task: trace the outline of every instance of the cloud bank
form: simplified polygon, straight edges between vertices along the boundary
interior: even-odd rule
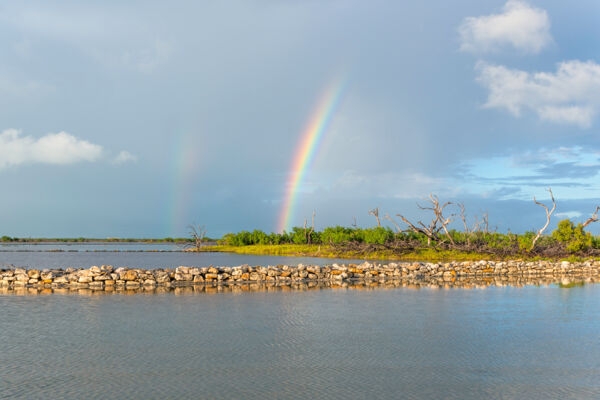
[[[0,168],[34,163],[64,165],[87,161],[92,162],[100,159],[103,154],[103,150],[102,146],[79,139],[65,132],[54,133],[50,133],[36,139],[30,136],[23,136],[21,131],[14,129],[8,129],[0,133]]]
[[[600,65],[592,61],[585,62],[574,60],[559,63],[556,72],[541,72],[531,73],[516,69],[511,69],[504,66],[480,62],[477,67],[479,74],[477,78],[478,82],[488,90],[488,97],[484,107],[505,109],[517,117],[521,115],[523,110],[530,110],[536,113],[541,120],[552,122],[578,125],[583,128],[590,127],[600,104]]]
[[[532,7],[525,2],[517,0],[510,0],[504,5],[502,13],[476,17],[466,17],[459,29],[461,40],[461,50],[472,52],[485,52],[494,51],[502,47],[511,46],[519,50],[529,53],[538,53],[552,42],[550,31],[550,21],[545,10]]]

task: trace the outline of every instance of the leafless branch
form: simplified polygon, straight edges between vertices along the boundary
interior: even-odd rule
[[[460,210],[460,214],[459,214],[463,223],[465,229],[465,233],[469,233],[470,231],[467,224],[466,220],[465,207],[463,203],[458,203],[457,206],[458,206]]]
[[[537,234],[533,240],[532,243],[530,250],[533,250],[537,241],[541,236],[550,223],[550,218],[552,214],[555,210],[556,208],[556,204],[551,188],[548,188],[553,205],[552,209],[550,209],[545,205],[542,203],[538,202],[534,195],[534,203],[544,208],[545,210],[547,219],[545,224],[537,233]]]
[[[381,227],[379,215],[379,209],[378,207],[369,211],[368,214],[371,215],[375,216],[377,220],[378,227]]]
[[[390,214],[385,214],[384,218],[388,220],[394,224],[396,228],[398,233],[401,233],[402,231],[399,226],[396,222],[396,221],[392,219],[389,215]]]
[[[196,251],[200,251],[201,244],[206,234],[206,230],[204,226],[203,226],[191,224],[188,227],[190,236],[191,236],[194,241],[195,245]]]
[[[416,223],[421,226],[419,227],[407,220],[404,216],[397,214],[397,216],[401,218],[403,222],[407,224],[412,231],[424,234],[428,240],[428,245],[430,245],[432,241],[438,241],[439,239],[438,233],[442,230],[444,231],[447,238],[448,238],[452,245],[456,244],[450,235],[447,226],[452,220],[451,216],[447,218],[443,216],[443,212],[446,207],[453,203],[447,202],[440,206],[439,198],[435,195],[431,194],[429,197],[430,206],[422,206],[417,203],[417,207],[423,210],[428,210],[433,211],[434,215],[428,227],[421,220]]]
[[[589,218],[583,223],[583,227],[585,227],[591,223],[599,221],[598,213],[600,210],[600,206],[597,206],[596,210],[595,211],[590,218]]]
[[[458,206],[460,210],[460,214],[459,214],[463,223],[467,240],[467,245],[470,246],[471,244],[470,237],[470,233],[471,233],[467,224],[467,220],[466,216],[464,203],[459,203]]]
[[[483,229],[485,234],[486,234],[489,232],[488,227],[488,212],[486,209],[486,211],[482,216]]]

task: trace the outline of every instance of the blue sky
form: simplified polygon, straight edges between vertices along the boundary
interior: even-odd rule
[[[488,210],[491,226],[520,232],[544,224],[544,212],[531,198],[548,199],[546,187],[551,186],[559,204],[554,222],[563,217],[584,220],[600,202],[600,143],[598,135],[600,103],[600,3],[593,1],[461,1],[449,2],[224,0],[187,2],[0,2],[0,232],[12,236],[183,236],[189,223],[204,224],[211,236],[244,229],[274,230],[284,195],[289,166],[301,134],[323,90],[341,75],[349,82],[298,195],[297,225],[316,210],[318,226],[373,223],[367,210],[379,206],[382,212],[424,219],[414,204],[433,192],[445,200],[465,202],[469,219]]]

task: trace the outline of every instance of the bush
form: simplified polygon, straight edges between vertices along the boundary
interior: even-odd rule
[[[353,229],[340,226],[336,226],[334,227],[328,227],[323,230],[321,234],[321,239],[323,243],[330,244],[336,244],[348,242],[353,241],[355,234]]]
[[[583,225],[580,223],[576,225],[571,221],[567,219],[560,221],[556,230],[552,232],[552,237],[559,242],[565,244],[567,250],[571,253],[575,253],[580,251],[584,251],[592,247],[593,242],[591,234],[583,231]]]
[[[361,230],[364,234],[364,242],[370,244],[380,244],[382,245],[387,243],[393,241],[395,236],[393,231],[389,227],[383,228],[385,227],[376,227],[374,228]]]

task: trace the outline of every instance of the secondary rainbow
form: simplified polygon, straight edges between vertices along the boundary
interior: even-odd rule
[[[318,148],[336,110],[344,91],[345,85],[343,79],[337,79],[328,86],[321,96],[313,113],[312,113],[308,123],[302,133],[295,153],[293,157],[286,183],[286,189],[283,203],[280,211],[278,223],[278,232],[291,228],[292,223],[294,223],[294,214],[299,190]]]

